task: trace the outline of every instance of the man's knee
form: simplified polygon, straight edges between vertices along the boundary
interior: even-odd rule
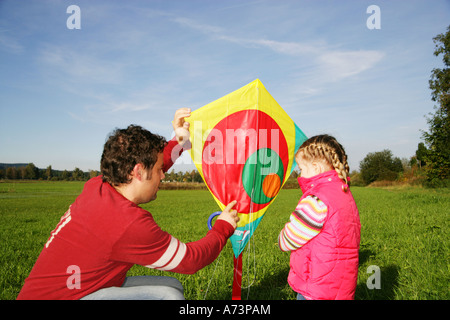
[[[185,298],[182,290],[172,287],[167,287],[162,290],[164,294],[165,295],[161,298],[164,300],[185,300]]]

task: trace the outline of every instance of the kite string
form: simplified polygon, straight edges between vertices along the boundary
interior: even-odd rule
[[[205,291],[204,300],[206,300],[207,295],[212,281],[214,278],[219,261],[221,256],[221,252],[220,251],[219,255],[216,260],[214,269],[212,275],[209,280],[208,285]]]
[[[247,245],[246,253],[247,259],[247,277],[246,275],[247,281],[247,286],[245,287],[241,287],[241,289],[247,289],[247,299],[248,301],[250,290],[250,288],[254,283],[256,279],[256,254],[254,241],[253,237],[251,237]],[[253,257],[253,277],[251,280],[250,276],[250,273],[251,257]],[[253,255],[251,254],[253,251]]]
[[[242,280],[241,283],[241,289],[247,289],[247,300],[250,292],[250,287],[254,284],[256,277],[256,254],[255,245],[253,237],[253,232],[255,231],[253,217],[254,210],[253,209],[253,202],[255,190],[255,183],[256,171],[258,166],[256,165],[254,169],[253,175],[254,179],[252,186],[250,206],[249,221],[251,221],[249,229],[250,234],[252,235],[249,240],[247,244],[246,254],[247,258],[247,287],[242,286]],[[250,283],[250,266],[251,262],[250,260],[253,255],[253,278]],[[259,89],[257,86],[257,99],[256,110],[259,110]],[[256,128],[259,128],[259,117],[256,117]],[[256,137],[257,143],[257,150],[259,145],[259,132]],[[251,256],[251,250],[254,253]],[[257,164],[259,159],[256,159]]]

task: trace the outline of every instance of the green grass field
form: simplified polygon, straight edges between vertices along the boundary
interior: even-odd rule
[[[352,191],[360,211],[362,227],[358,284],[355,298],[364,300],[377,299],[449,299],[449,274],[448,225],[450,206],[450,189],[396,188],[363,188],[353,187]],[[0,300],[15,299],[49,235],[61,217],[83,188],[83,182],[0,182]],[[298,189],[283,189],[267,212],[244,253],[242,298],[254,300],[263,299],[296,299],[286,280],[289,269],[289,254],[281,252],[277,246],[277,236],[298,201],[301,193]],[[208,191],[202,190],[160,190],[157,200],[143,207],[151,212],[160,226],[182,241],[187,242],[198,240],[207,232],[207,217],[218,208]],[[232,271],[233,267],[231,246],[229,242],[217,260],[194,275],[171,274],[136,266],[129,271],[129,275],[173,275],[183,283],[186,299],[231,299]],[[379,266],[381,273],[381,289],[369,289],[366,283],[372,273],[368,271],[372,265]]]

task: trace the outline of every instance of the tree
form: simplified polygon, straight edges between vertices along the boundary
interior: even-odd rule
[[[98,170],[90,170],[89,173],[89,179],[93,178],[99,175],[100,174]]]
[[[6,170],[6,178],[9,179],[17,179],[17,172],[15,167],[8,167]]]
[[[64,170],[61,175],[61,179],[64,180],[69,180],[71,177],[71,172],[70,172],[66,170]]]
[[[449,118],[450,102],[450,25],[445,34],[440,34],[433,39],[435,46],[434,56],[443,55],[444,68],[433,68],[429,83],[429,87],[432,92],[432,100],[439,104],[434,107],[435,111],[427,120],[429,127],[429,132],[423,132],[423,137],[428,146],[429,151],[426,156],[427,168],[427,175],[429,182],[433,182],[437,180],[444,180],[450,178],[450,122]]]
[[[403,171],[402,161],[397,157],[393,158],[393,155],[391,151],[387,149],[380,152],[376,152],[367,154],[365,158],[360,162],[360,168],[361,176],[365,184],[369,184],[375,181],[382,180],[387,180],[391,181],[396,179],[399,173]]]
[[[47,180],[51,180],[52,176],[52,168],[50,164],[46,169],[45,173],[47,178]]]
[[[426,159],[428,152],[428,151],[424,143],[422,142],[418,144],[418,149],[416,150],[415,157],[418,163],[419,167],[420,169],[421,167],[426,165]]]
[[[80,181],[84,179],[84,174],[82,170],[76,167],[73,171],[72,174],[72,176],[73,180]]]
[[[33,163],[29,163],[25,168],[25,179],[38,179],[39,177],[39,170]]]

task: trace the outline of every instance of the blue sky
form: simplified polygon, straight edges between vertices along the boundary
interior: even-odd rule
[[[432,68],[442,67],[442,57],[435,58],[432,38],[445,31],[450,23],[450,0],[332,1],[276,1],[272,0],[250,1],[151,1],[64,1],[50,0],[28,1],[2,0],[0,4],[0,162],[32,162],[40,168],[69,169],[98,170],[103,145],[107,136],[114,128],[136,123],[169,139],[172,135],[171,121],[176,110],[181,107],[196,109],[229,93],[258,78],[307,136],[325,133],[333,134],[345,147],[349,157],[351,169],[359,169],[359,162],[370,152],[390,149],[395,156],[408,158],[415,154],[421,135],[420,129],[427,129],[425,115],[433,111],[428,82]],[[73,3],[81,8],[81,29],[67,29],[66,22],[70,15],[65,10]],[[380,7],[381,29],[368,30],[365,22],[372,14],[365,12],[371,4]],[[190,169],[188,154],[175,167],[176,171]]]

